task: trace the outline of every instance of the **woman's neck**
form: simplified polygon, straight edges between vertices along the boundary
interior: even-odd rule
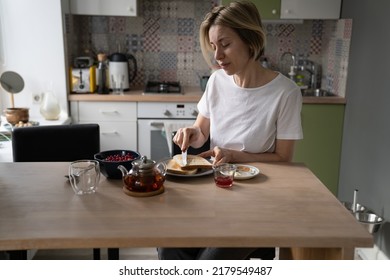
[[[242,71],[233,75],[233,79],[238,86],[244,88],[254,88],[263,86],[273,80],[277,75],[277,73],[273,71],[263,67],[258,61],[254,61],[254,62],[250,64]]]

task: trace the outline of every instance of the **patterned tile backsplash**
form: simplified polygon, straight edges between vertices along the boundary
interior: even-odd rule
[[[149,80],[161,80],[180,81],[182,85],[199,86],[199,76],[209,74],[210,71],[202,56],[199,44],[199,26],[205,14],[213,7],[220,4],[220,0],[167,0],[163,1],[145,0],[140,2],[139,17],[88,16],[74,15],[67,18],[67,42],[69,64],[75,57],[88,55],[96,58],[96,53],[103,52],[109,54],[119,51],[133,54],[137,58],[138,72],[132,87],[141,87]],[[267,35],[267,44],[265,52],[269,67],[287,75],[291,64],[291,56],[286,55],[281,59],[283,54],[287,52],[293,54],[296,59],[308,59],[321,66],[320,79],[322,88],[345,97],[345,91],[348,65],[349,49],[352,30],[352,20],[348,19],[338,20],[307,20],[299,22],[270,22],[264,21],[264,25]]]

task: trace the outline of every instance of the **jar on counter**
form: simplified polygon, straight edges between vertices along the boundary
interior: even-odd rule
[[[61,112],[61,108],[57,98],[56,97],[51,91],[47,91],[42,94],[42,100],[40,108],[40,112],[43,117],[47,120],[58,120]]]
[[[108,94],[109,92],[109,74],[108,69],[107,58],[106,54],[100,53],[99,55],[98,53],[98,58],[97,77],[97,93],[100,94]]]
[[[304,86],[304,76],[302,75],[296,75],[296,84],[301,87]]]

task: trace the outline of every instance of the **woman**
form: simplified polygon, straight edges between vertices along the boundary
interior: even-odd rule
[[[295,140],[302,139],[302,131],[300,115],[302,104],[302,97],[299,89],[296,84],[280,73],[261,67],[260,58],[264,51],[266,41],[259,13],[253,3],[246,1],[237,1],[225,6],[218,6],[207,14],[200,28],[200,41],[203,54],[210,64],[210,51],[214,54],[213,59],[220,69],[215,71],[210,77],[205,91],[198,105],[199,114],[193,126],[179,129],[173,140],[184,152],[190,146],[201,147],[210,136],[211,150],[200,154],[204,157],[213,157],[215,165],[225,162],[237,163],[242,162],[287,162],[292,160]],[[244,259],[257,248],[201,248],[181,249],[159,248],[159,258],[164,259]]]

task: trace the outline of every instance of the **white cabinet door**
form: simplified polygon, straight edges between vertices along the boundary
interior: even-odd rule
[[[337,19],[340,17],[341,5],[341,0],[281,0],[281,19]]]
[[[79,120],[82,121],[130,121],[137,121],[137,115],[136,111],[137,109],[136,102],[79,102]]]
[[[137,0],[70,0],[70,10],[72,14],[87,15],[93,15],[116,16],[137,16]]]
[[[119,150],[124,149],[137,151],[137,121],[127,122],[110,122],[98,121],[94,123],[98,123],[100,128],[100,147],[101,151],[114,150]],[[89,122],[80,122],[83,123],[91,123]]]
[[[100,127],[100,141],[101,151],[121,149],[137,150],[137,131],[136,102],[71,102],[71,106],[72,120],[77,123],[97,123]]]

